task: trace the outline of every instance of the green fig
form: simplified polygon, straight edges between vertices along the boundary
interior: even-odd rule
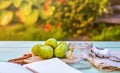
[[[57,47],[56,49],[55,47],[54,53],[55,57],[63,58],[66,57],[66,52],[67,52],[69,48],[66,42],[61,42]]]
[[[39,56],[44,59],[48,59],[53,57],[53,48],[51,46],[45,45],[41,45],[43,46],[40,46],[39,52]]]
[[[32,54],[35,54],[33,55],[38,56],[39,55],[39,51],[41,44],[37,44],[33,46],[31,50]]]
[[[51,38],[47,40],[46,40],[45,44],[50,46],[54,48],[58,47],[57,46],[57,42],[55,38]]]

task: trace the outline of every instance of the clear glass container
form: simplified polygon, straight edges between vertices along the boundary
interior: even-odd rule
[[[89,51],[89,48],[93,46],[90,46],[93,44],[90,43],[70,43],[69,45],[72,50],[73,50],[73,55],[72,53],[71,60],[77,59],[74,61],[72,62],[74,63],[71,63],[67,64],[75,68],[76,69],[80,70],[89,69],[92,67],[85,59],[86,58],[88,53],[87,48]]]

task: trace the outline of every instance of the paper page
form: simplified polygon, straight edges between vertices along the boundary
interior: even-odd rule
[[[0,73],[34,73],[30,71],[18,64],[7,62],[0,62]]]
[[[81,72],[80,71],[73,68],[63,62],[59,59],[57,58],[52,58],[54,59],[50,59],[38,62],[31,63],[23,66],[26,67],[35,71],[38,73],[83,73]]]

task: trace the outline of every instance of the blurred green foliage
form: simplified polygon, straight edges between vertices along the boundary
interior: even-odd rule
[[[54,27],[56,26],[50,27],[55,30],[50,30],[50,32],[47,32],[43,30],[44,29],[40,27],[39,29],[36,27],[29,27],[28,29],[28,26],[25,26],[21,24],[16,24],[16,25],[3,28],[0,28],[1,32],[0,30],[0,40],[15,40],[13,41],[21,40],[25,40],[30,41],[31,40],[35,41],[40,40],[45,40],[52,37],[57,39],[60,40],[65,40],[62,38],[64,38],[66,33],[64,33],[62,29],[58,29]],[[62,32],[62,36],[61,34]]]
[[[51,37],[53,37],[57,39],[58,40],[65,40],[71,38],[77,38],[81,36],[81,35],[85,35],[92,38],[90,39],[93,40],[114,40],[111,32],[113,30],[109,30],[109,28],[103,27],[103,28],[100,35],[98,29],[94,29],[93,21],[101,16],[105,13],[108,13],[108,5],[107,7],[108,0],[0,0],[0,40],[45,40]],[[116,32],[115,36],[116,36],[120,33],[117,31],[118,32],[114,31]],[[105,38],[103,37],[108,37],[106,36],[111,36],[111,38]],[[104,35],[105,30],[108,34]],[[100,28],[102,24],[97,27],[98,28]],[[97,36],[95,37],[94,37],[96,34],[97,32]]]
[[[120,37],[120,30],[119,32],[120,26],[119,24],[113,25],[109,25],[102,23],[104,24],[99,25],[99,27],[97,27],[98,31],[97,32],[95,28],[92,32],[94,34],[91,34],[92,40],[103,41],[103,40],[106,41],[119,41],[120,40],[119,35]]]

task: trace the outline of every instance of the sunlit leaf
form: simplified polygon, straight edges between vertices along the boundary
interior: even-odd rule
[[[6,27],[6,30],[11,31],[19,31],[24,29],[24,28],[23,24],[17,23],[17,24],[12,25],[14,26],[10,26]]]
[[[40,11],[40,17],[44,20],[48,19],[51,15],[52,16],[55,9],[55,7],[53,6],[49,6],[48,9],[41,8]]]
[[[32,13],[28,16],[25,18],[24,22],[26,25],[30,25],[35,24],[38,19],[39,15],[39,13],[37,9],[34,9]]]
[[[85,8],[88,2],[88,0],[85,0],[85,2],[79,6],[76,10],[78,11],[76,12],[80,12],[83,8]]]
[[[17,18],[22,22],[24,22],[26,16],[24,15],[18,10],[19,11],[15,11],[17,12],[15,13]]]
[[[1,14],[0,21],[0,25],[5,26],[7,25],[12,21],[13,17],[13,12],[11,11],[5,11]]]
[[[20,6],[20,11],[23,15],[27,16],[31,14],[30,13],[32,12],[32,6],[31,5],[27,3],[23,3],[21,7]]]
[[[42,3],[43,3],[47,0],[38,0]]]
[[[12,1],[10,0],[0,0],[0,9],[4,9],[11,5]]]
[[[23,0],[13,0],[13,5],[17,8],[20,6]]]
[[[32,6],[34,4],[38,1],[40,0],[26,0],[23,2],[27,2],[26,3]]]

